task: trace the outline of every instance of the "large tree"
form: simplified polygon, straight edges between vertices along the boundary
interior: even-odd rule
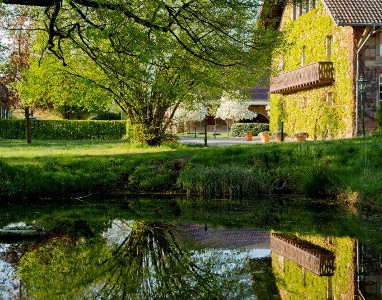
[[[69,64],[68,57],[85,55],[92,60],[107,78],[107,82],[99,82],[93,78],[89,78],[100,86],[109,91],[120,106],[129,116],[135,127],[136,136],[151,145],[159,145],[162,136],[168,125],[167,120],[171,119],[173,110],[166,120],[165,113],[170,107],[178,108],[179,103],[189,100],[196,90],[206,95],[219,89],[244,89],[255,84],[257,79],[264,76],[271,49],[274,45],[273,32],[261,29],[255,26],[260,1],[248,0],[225,1],[221,0],[200,1],[180,0],[123,1],[85,0],[51,1],[34,1],[10,0],[3,3],[15,4],[44,5],[45,29],[48,33],[47,48],[59,58],[64,65]],[[88,75],[81,72],[81,66],[74,65],[76,75],[84,77]]]

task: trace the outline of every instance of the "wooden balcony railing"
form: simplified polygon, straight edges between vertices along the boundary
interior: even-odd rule
[[[308,89],[319,86],[324,85],[331,85],[334,81],[334,70],[332,62],[317,62],[301,68],[283,73],[276,77],[271,80],[270,92],[277,94],[287,94],[295,92],[301,90]]]
[[[304,268],[320,276],[332,276],[334,272],[334,264],[335,256],[331,251],[306,241],[293,236],[277,233],[272,233],[271,238],[271,249],[281,255],[289,259]]]

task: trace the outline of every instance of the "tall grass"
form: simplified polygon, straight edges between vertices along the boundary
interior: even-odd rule
[[[267,173],[260,169],[250,167],[244,168],[240,166],[231,164],[225,164],[216,166],[191,165],[181,172],[178,178],[178,184],[190,194],[196,194],[201,197],[205,197],[212,198],[216,197],[227,198],[240,198],[252,195],[268,194],[272,192],[274,187],[272,180]]]

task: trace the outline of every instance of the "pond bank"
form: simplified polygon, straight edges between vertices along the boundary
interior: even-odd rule
[[[382,201],[382,141],[373,137],[365,139],[353,139],[300,143],[239,145],[222,147],[196,147],[180,145],[174,145],[155,148],[136,147],[117,141],[55,141],[40,141],[31,146],[25,145],[21,142],[0,140],[0,201],[36,198],[79,197],[91,194],[102,193],[106,194],[123,193],[189,194],[207,198],[239,198],[262,195],[285,194],[314,198],[338,200],[372,210],[380,209]]]

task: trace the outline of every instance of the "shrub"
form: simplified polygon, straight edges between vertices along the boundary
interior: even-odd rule
[[[121,114],[119,113],[104,112],[96,115],[91,119],[93,120],[121,120]]]
[[[90,139],[119,139],[126,135],[126,121],[94,121],[72,120],[31,120],[32,137],[35,139],[48,140],[56,140],[60,139],[67,140]],[[7,139],[25,139],[25,120],[0,120],[0,138]]]
[[[235,137],[244,136],[245,133],[251,132],[251,133],[256,136],[261,132],[270,130],[269,129],[269,124],[263,123],[236,123],[232,125],[231,130],[231,135]]]

